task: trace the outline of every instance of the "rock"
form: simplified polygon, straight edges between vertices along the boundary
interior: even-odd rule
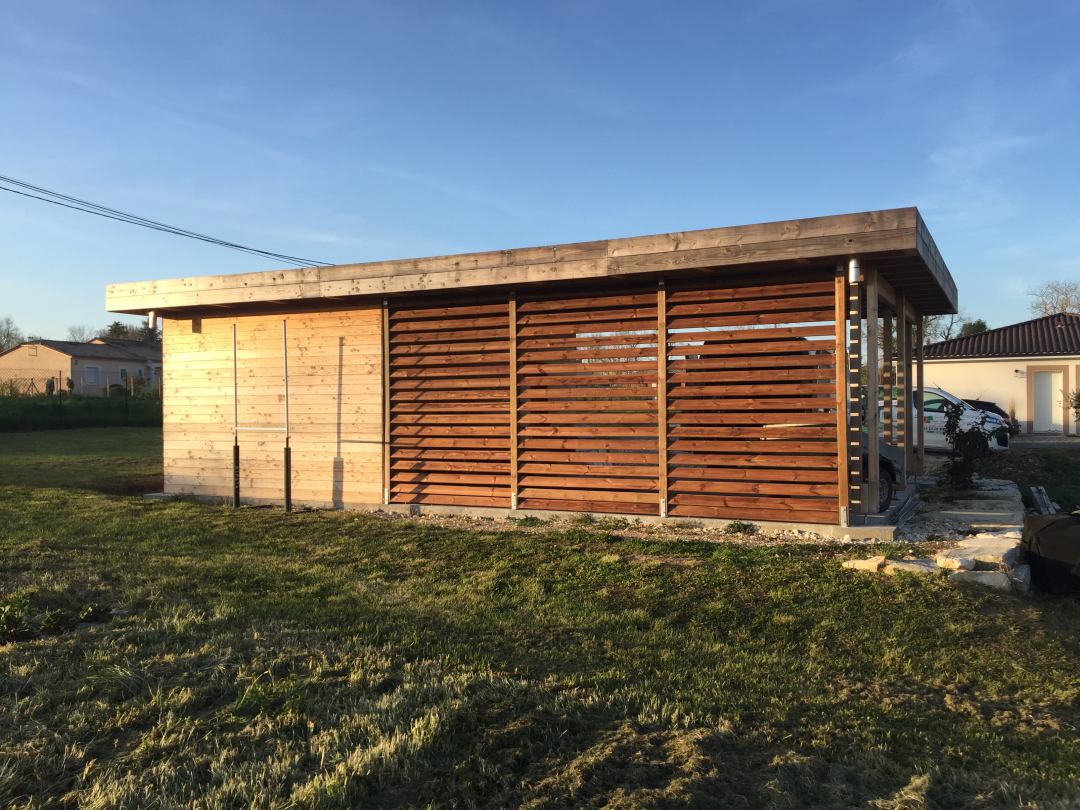
[[[1023,595],[1027,595],[1030,590],[1031,578],[1031,570],[1029,565],[1023,564],[1015,567],[1010,573],[1013,588]]]
[[[906,572],[921,575],[933,575],[938,569],[934,560],[930,559],[911,559],[913,560],[894,561],[887,563],[884,568],[884,573],[890,575],[894,575],[899,572]]]
[[[949,580],[960,583],[971,582],[1002,591],[1009,591],[1013,585],[1010,576],[1004,572],[992,571],[956,571],[948,575]]]
[[[1019,541],[1006,536],[978,535],[972,537],[964,537],[955,548],[947,550],[938,555],[939,564],[943,567],[953,567],[948,564],[943,564],[941,560],[961,559],[975,561],[974,570],[989,571],[1013,568],[1019,561],[1022,549]]]
[[[862,560],[849,560],[842,563],[843,568],[856,570],[877,572],[885,565],[886,559],[883,555]]]
[[[947,556],[943,554],[937,557],[935,561],[937,566],[944,569],[961,570],[974,570],[976,566],[975,560],[957,556]]]

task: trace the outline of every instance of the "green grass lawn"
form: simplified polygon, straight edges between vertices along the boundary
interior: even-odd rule
[[[933,580],[859,575],[840,568],[843,557],[881,552],[880,548],[797,545],[748,546],[620,540],[615,522],[561,531],[517,531],[507,522],[461,531],[355,514],[229,508],[37,486],[43,472],[28,439],[21,453],[0,452],[0,623],[13,641],[0,647],[0,803],[19,808],[418,807],[684,807],[1065,808],[1080,804],[1080,610],[1075,599],[1019,598]],[[85,439],[85,475],[67,474],[66,485],[82,483],[110,440]],[[160,435],[145,430],[148,452],[116,442],[150,466]],[[46,450],[66,470],[64,447]],[[106,460],[99,473],[124,480]]]
[[[20,484],[35,487],[73,487],[110,488],[121,495],[124,487],[143,486],[142,491],[160,491],[160,477],[162,473],[162,428],[85,428],[80,429],[17,433],[0,433],[0,486]],[[157,475],[159,487],[153,490],[142,485]]]

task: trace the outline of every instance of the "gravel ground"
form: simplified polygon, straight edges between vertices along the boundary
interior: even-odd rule
[[[557,519],[536,523],[529,520],[480,517],[425,515],[412,516],[375,510],[368,513],[389,521],[467,530],[514,530],[539,534],[585,528],[594,531],[607,531],[620,537],[659,542],[684,541],[723,543],[732,543],[749,546],[762,546],[790,543],[838,546],[849,545],[874,545],[876,541],[826,537],[812,532],[796,531],[728,533],[724,527],[697,527],[694,521],[688,520],[683,524],[650,525],[620,518],[613,518],[600,515],[584,516],[573,519]],[[898,540],[912,544],[938,540],[958,540],[962,534],[949,528],[927,525]]]

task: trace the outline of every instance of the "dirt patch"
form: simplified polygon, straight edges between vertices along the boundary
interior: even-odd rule
[[[139,495],[162,492],[164,487],[163,474],[159,473],[102,481],[84,482],[79,484],[76,488],[87,489],[109,495]]]

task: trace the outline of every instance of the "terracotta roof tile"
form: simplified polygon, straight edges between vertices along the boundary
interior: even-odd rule
[[[1080,314],[1060,313],[964,337],[956,338],[927,345],[924,350],[926,358],[1002,357],[1061,355],[1080,355]]]

